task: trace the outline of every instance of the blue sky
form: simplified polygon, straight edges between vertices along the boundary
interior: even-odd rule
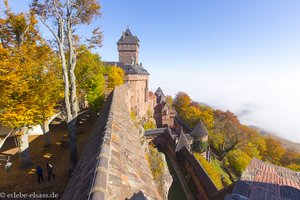
[[[124,29],[129,26],[133,34],[137,35],[141,42],[139,62],[151,73],[150,87],[154,90],[159,86],[168,94],[173,95],[180,90],[188,92],[193,99],[224,110],[228,109],[238,114],[243,123],[260,126],[281,136],[300,143],[300,131],[299,125],[300,99],[300,0],[263,0],[219,0],[212,1],[204,0],[168,1],[154,0],[150,1],[132,0],[102,0],[102,17],[98,19],[88,27],[77,29],[78,33],[84,35],[95,26],[100,26],[104,34],[103,48],[95,50],[101,55],[103,60],[113,61],[118,59],[116,43]],[[30,1],[26,0],[22,1],[10,0],[13,10],[24,10]],[[40,26],[45,38],[50,35]]]

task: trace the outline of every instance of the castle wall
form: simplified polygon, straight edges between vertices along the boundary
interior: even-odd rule
[[[202,196],[202,198],[207,195],[211,196],[218,192],[217,188],[213,182],[210,177],[195,156],[185,147],[183,147],[180,151],[176,153],[179,162],[183,164],[183,165],[195,184],[198,191]]]
[[[154,137],[151,141],[157,146],[164,149],[170,155],[177,160],[178,164],[181,165],[186,172],[191,178],[191,179],[194,184],[196,189],[197,189],[198,195],[195,199],[218,199],[217,196],[224,196],[225,192],[220,192],[223,194],[220,194],[217,188],[212,180],[195,156],[184,146],[180,151],[176,152],[175,151],[176,146],[178,141],[172,136],[170,132],[166,132],[165,134]],[[227,188],[226,191],[227,191],[231,188]]]
[[[129,85],[131,89],[130,96],[131,94],[131,102],[130,102],[132,110],[136,112],[139,119],[140,118],[146,117],[148,109],[153,110],[153,107],[148,105],[153,105],[153,100],[149,102],[148,101],[148,94],[149,96],[148,87],[148,75],[143,75],[135,74],[133,75],[126,75],[125,80]]]
[[[143,136],[133,123],[130,116],[131,98],[130,96],[132,88],[127,84],[116,87],[107,100],[102,113],[98,119],[94,131],[89,140],[75,169],[67,187],[61,200],[79,200],[90,199],[94,200],[115,199],[126,199],[146,197],[148,199],[162,199],[158,192],[147,161],[145,151],[141,143],[141,137]]]

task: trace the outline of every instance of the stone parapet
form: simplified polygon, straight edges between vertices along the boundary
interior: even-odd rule
[[[130,199],[136,197],[136,195],[143,196],[148,199],[162,199],[158,193],[142,146],[138,130],[132,121],[130,115],[130,96],[130,87],[126,84],[115,88],[115,89],[109,96],[104,107],[103,111],[98,120],[91,136],[82,154],[77,166],[74,171],[68,185],[64,191],[63,200],[79,200],[90,199],[94,200],[117,199]]]

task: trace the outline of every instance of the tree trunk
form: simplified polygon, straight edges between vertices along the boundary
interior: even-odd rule
[[[64,82],[65,105],[66,109],[67,121],[69,136],[69,141],[70,161],[70,173],[72,173],[76,166],[77,162],[77,154],[76,133],[76,122],[75,120],[77,116],[77,112],[75,117],[73,117],[74,115],[73,108],[72,110],[73,104],[72,97],[70,102],[70,92],[72,95],[72,91],[71,92],[70,90],[68,69],[65,55],[64,51],[63,32],[64,29],[63,22],[61,22],[59,30],[60,30],[61,40],[59,44],[59,50],[62,63],[62,67]],[[71,90],[72,90],[72,86],[71,85]]]
[[[45,137],[45,145],[46,147],[51,146],[51,142],[50,131],[49,126],[49,122],[48,120],[46,121],[42,124],[41,123],[41,127],[43,131],[43,133]]]
[[[70,159],[71,163],[70,169],[70,173],[72,173],[76,166],[77,162],[77,144],[76,127],[76,118],[68,122],[69,140]]]
[[[70,0],[66,1],[67,9],[67,14],[66,18],[62,18],[60,13],[57,9],[55,11],[57,19],[57,24],[58,28],[57,33],[46,24],[45,20],[42,20],[43,24],[49,29],[56,39],[62,64],[62,71],[64,83],[64,98],[66,113],[66,121],[68,126],[69,136],[70,160],[71,160],[70,171],[72,172],[76,166],[77,160],[76,127],[76,123],[78,110],[77,106],[78,106],[76,94],[76,79],[74,74],[74,70],[76,65],[76,55],[75,50],[73,45],[72,26],[71,20],[72,18],[71,13],[72,5]],[[71,63],[67,63],[66,56],[67,48],[69,51],[69,55]],[[65,36],[66,32],[68,36],[68,48],[65,47]],[[71,84],[70,86],[69,74],[71,77]],[[65,32],[65,27],[67,29]]]
[[[21,167],[24,168],[32,163],[31,160],[29,149],[29,143],[28,132],[28,128],[25,129],[25,130],[19,138],[19,149],[21,157]]]
[[[68,123],[69,138],[70,158],[71,164],[70,168],[70,172],[72,173],[76,166],[77,162],[77,147],[76,124],[78,113],[78,103],[76,89],[76,78],[75,74],[76,60],[76,55],[75,48],[73,44],[73,40],[72,19],[72,6],[70,1],[68,0],[67,3],[67,22],[66,20],[67,37],[69,49],[69,60],[68,65],[69,73],[70,93],[69,91],[70,98],[69,100],[70,104],[69,104],[71,111],[71,118],[69,118]]]
[[[73,118],[76,118],[78,114],[78,104],[76,88],[76,82],[75,69],[77,60],[76,55],[76,50],[73,44],[73,34],[71,18],[71,6],[70,1],[67,1],[68,6],[67,7],[67,27],[66,25],[67,33],[67,38],[69,46],[69,59],[68,66],[69,64],[68,70],[69,68],[70,87],[70,93],[71,107],[71,111]]]

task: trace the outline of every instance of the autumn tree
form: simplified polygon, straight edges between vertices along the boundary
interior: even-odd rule
[[[198,123],[201,119],[208,130],[209,132],[212,127],[214,121],[214,117],[213,110],[207,106],[203,106],[196,102],[193,102],[191,98],[187,94],[183,92],[179,92],[175,97],[173,104],[180,118],[191,128],[198,124]]]
[[[266,148],[266,145],[265,138],[257,132],[258,131],[253,129],[243,125],[239,127],[245,136],[246,137],[244,145],[242,145],[241,144],[240,149],[248,154],[251,158],[254,157],[261,159],[262,159]]]
[[[100,15],[100,4],[95,0],[33,0],[31,8],[37,13],[41,22],[45,25],[52,34],[58,51],[60,56],[64,83],[64,92],[66,116],[66,120],[68,125],[69,135],[69,139],[70,159],[71,163],[70,168],[70,172],[73,171],[77,163],[76,125],[76,122],[78,114],[78,104],[75,69],[77,62],[77,56],[81,53],[78,49],[79,41],[80,37],[75,34],[75,31],[78,26],[84,25],[88,25],[92,22],[94,18]],[[102,34],[97,27],[93,32],[93,36],[89,39],[85,40],[90,48],[96,45],[101,45],[102,39]]]
[[[190,126],[188,127],[193,127],[197,125],[199,122],[200,117],[201,113],[201,111],[195,107],[193,106],[188,106],[188,107],[184,109],[183,113],[180,117]]]
[[[184,92],[178,92],[175,97],[173,104],[174,107],[179,115],[183,114],[185,110],[189,107],[192,102],[192,101],[188,94]]]
[[[222,160],[226,155],[228,153],[232,150],[238,149],[240,147],[247,143],[247,135],[242,131],[241,126],[236,116],[232,113],[228,111],[224,112],[217,110],[215,113],[214,126],[209,137],[210,144],[211,144],[214,149],[219,155]]]
[[[287,166],[293,164],[300,164],[300,163],[297,162],[300,162],[300,154],[293,150],[287,149],[284,153],[282,157],[281,158],[280,162],[282,165]]]
[[[41,122],[40,124],[44,134],[45,138],[45,146],[51,146],[51,141],[49,125],[51,121],[56,116],[61,112],[58,107],[62,101],[64,96],[63,91],[63,82],[60,77],[61,77],[61,69],[57,66],[59,66],[59,59],[49,46],[44,45],[36,47],[34,53],[35,65],[39,66],[35,71],[36,81],[32,84],[32,88],[40,92],[37,95],[32,97],[32,103],[34,103],[39,113],[37,117],[39,118]],[[27,53],[32,55],[33,51]]]
[[[104,73],[104,67],[98,54],[95,54],[88,50],[86,46],[82,46],[79,48],[83,51],[78,57],[77,66],[75,70],[75,74],[77,78],[78,87],[78,96],[82,101],[87,100],[89,104],[93,111],[98,112],[102,105],[104,101],[105,80],[103,75]]]
[[[124,79],[125,73],[122,69],[116,66],[112,66],[108,67],[108,73],[107,71],[108,81],[108,87],[109,89],[113,89],[117,86],[119,86],[123,84],[124,83]]]
[[[168,95],[166,95],[165,100],[166,98],[166,103],[171,106],[173,106],[173,104],[174,100],[173,100],[172,96]]]
[[[239,177],[246,168],[249,164],[251,160],[251,157],[245,153],[245,152],[238,149],[231,151],[226,155],[225,160],[225,165],[229,165],[232,169],[234,169],[238,176],[239,174]]]
[[[285,150],[281,143],[277,140],[271,137],[267,137],[266,140],[266,149],[265,153],[264,158],[265,159],[275,164],[280,165],[280,161],[282,157],[285,152]]]
[[[211,107],[205,106],[200,106],[200,119],[201,119],[208,130],[210,133],[210,131],[212,128],[214,124],[214,114],[213,109],[209,108]]]
[[[0,119],[1,125],[6,126],[19,131],[22,129],[20,137],[20,151],[23,165],[30,163],[28,136],[28,131],[33,125],[42,124],[47,118],[53,114],[58,101],[61,96],[59,95],[60,83],[50,67],[55,56],[52,51],[41,38],[36,27],[37,22],[33,13],[24,13],[14,14],[10,9],[6,1],[6,15],[0,19],[0,29],[1,27],[0,37],[1,41],[0,46],[0,88],[1,95],[0,100]]]

